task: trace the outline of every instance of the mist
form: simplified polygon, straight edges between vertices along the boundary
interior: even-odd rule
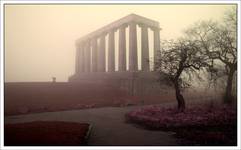
[[[160,26],[162,29],[160,35],[161,40],[166,39],[174,39],[180,36],[185,28],[197,21],[210,19],[217,20],[221,19],[224,11],[233,5],[23,5],[6,4],[4,8],[5,30],[4,38],[5,46],[5,82],[20,82],[43,81],[51,81],[52,77],[56,77],[57,81],[67,82],[69,76],[74,74],[75,58],[75,41],[79,38],[91,32],[100,28],[105,25],[114,21],[131,13],[134,13],[160,22]],[[141,62],[139,58],[137,62]],[[139,29],[137,35],[140,31]]]

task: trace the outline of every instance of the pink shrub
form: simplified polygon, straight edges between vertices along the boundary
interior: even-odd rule
[[[184,113],[177,113],[176,108],[162,108],[158,106],[149,106],[136,110],[132,111],[126,114],[126,118],[129,122],[133,122],[141,125],[149,129],[154,129],[169,130],[174,131],[176,136],[185,139],[184,146],[187,139],[189,141],[189,145],[229,145],[229,146],[237,144],[237,114],[235,109],[231,107],[227,106],[215,107],[210,109],[209,107],[194,106],[186,109]]]
[[[226,124],[224,125],[232,124],[237,121],[236,120],[236,111],[229,107],[225,106],[218,108],[212,108],[211,110],[208,108],[197,107],[187,108],[185,112],[183,113],[177,113],[176,108],[163,108],[156,106],[149,106],[144,108],[132,111],[126,114],[126,118],[130,121],[138,123],[146,126],[152,128],[174,128],[196,126],[196,127],[201,126],[216,126]]]

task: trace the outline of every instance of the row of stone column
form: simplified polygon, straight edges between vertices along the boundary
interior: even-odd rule
[[[77,47],[76,60],[76,73],[89,72],[105,72],[106,70],[105,55],[106,57],[105,51],[106,47],[105,42],[105,36],[109,33],[108,46],[108,72],[115,72],[115,38],[114,34],[116,29],[111,30],[111,31],[104,33],[98,37],[94,37],[94,38],[78,43]],[[129,24],[125,24],[119,27],[119,60],[118,71],[127,71],[126,64],[126,29],[129,25],[129,71],[138,71],[137,47],[137,23],[131,21]],[[148,30],[148,26],[142,24],[138,24],[141,28],[141,47],[142,59],[141,57],[142,63],[142,71],[150,71],[149,62],[149,49]],[[154,33],[154,55],[155,57],[156,51],[160,50],[160,45],[159,28],[155,28],[151,27]],[[97,39],[100,39],[98,44]]]

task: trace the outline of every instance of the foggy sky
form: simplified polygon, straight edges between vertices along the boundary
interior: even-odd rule
[[[219,20],[223,17],[224,12],[232,6],[230,5],[147,5],[65,5],[25,5],[5,5],[5,82],[43,81],[51,81],[51,77],[56,77],[58,81],[67,81],[68,77],[74,73],[75,63],[75,40],[103,26],[132,13],[136,14],[158,21],[162,30],[160,33],[160,38],[165,39],[176,38],[182,34],[182,30],[197,21],[210,19]]]

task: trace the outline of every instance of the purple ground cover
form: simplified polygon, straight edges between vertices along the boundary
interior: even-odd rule
[[[136,110],[130,112],[126,114],[126,120],[129,122],[135,123],[144,127],[148,129],[162,130],[175,131],[177,137],[184,138],[191,141],[184,143],[184,145],[188,144],[203,145],[235,145],[236,141],[237,127],[237,116],[236,109],[233,107],[222,105],[223,106],[214,107],[194,106],[186,109],[184,113],[178,113],[176,108],[165,108],[158,106],[149,106]]]

